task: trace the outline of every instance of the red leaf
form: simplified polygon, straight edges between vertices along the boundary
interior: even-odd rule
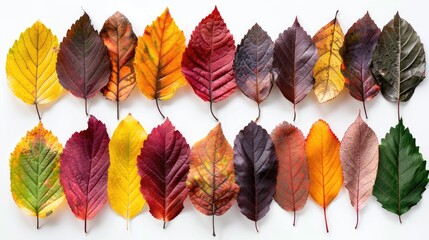
[[[380,86],[378,84],[371,71],[372,55],[378,40],[381,32],[380,30],[371,18],[367,12],[365,16],[352,25],[345,36],[344,44],[340,50],[341,55],[343,59],[343,63],[341,67],[341,70],[345,78],[345,84],[353,98],[363,102],[363,106],[366,118],[368,119],[365,102],[370,100],[378,94],[380,90]]]
[[[212,13],[202,20],[192,33],[191,38],[183,55],[182,64],[182,70],[185,77],[197,95],[205,101],[209,101],[212,114],[215,119],[217,119],[212,110],[212,103],[220,101],[231,95],[235,90],[237,86],[234,79],[233,62],[236,49],[232,35],[229,31],[216,6]]]
[[[75,132],[67,142],[65,146],[63,154],[60,161],[60,180],[63,187],[66,198],[71,209],[76,217],[85,221],[85,232],[87,232],[87,220],[91,220],[101,209],[107,201],[107,172],[109,165],[109,159],[108,146],[110,139],[106,130],[106,125],[91,115],[88,121],[88,129],[80,132]]]
[[[189,170],[189,162],[190,148],[182,134],[176,129],[167,118],[165,122],[152,130],[145,142],[137,161],[140,177],[141,175],[141,191],[150,208],[150,212],[155,218],[163,220],[165,229],[165,223],[175,218],[183,209],[183,203],[187,196],[189,191],[186,187],[186,181]]]
[[[57,64],[56,68],[60,83],[64,88],[71,92],[74,96],[85,99],[85,111],[88,116],[87,105],[87,99],[91,98],[105,86],[107,85],[110,75],[110,63],[107,49],[104,44],[101,38],[91,24],[91,20],[85,12],[82,17],[75,22],[67,32],[67,34],[60,45],[60,50],[58,54]]]
[[[274,129],[271,135],[279,163],[277,179],[276,192],[274,199],[283,209],[294,212],[294,219],[293,224],[295,227],[296,212],[304,207],[309,194],[309,170],[305,155],[305,138],[300,130],[294,126],[286,122],[283,122]]]

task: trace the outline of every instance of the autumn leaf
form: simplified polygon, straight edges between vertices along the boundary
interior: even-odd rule
[[[106,20],[100,33],[100,36],[108,50],[108,54],[110,59],[111,69],[110,79],[106,86],[104,86],[101,90],[104,96],[109,100],[116,101],[117,107],[117,118],[119,121],[119,103],[126,100],[129,96],[136,84],[136,79],[133,65],[135,50],[137,43],[137,38],[128,19],[121,12],[117,12]]]
[[[167,118],[164,123],[153,129],[145,142],[138,159],[138,170],[141,177],[140,189],[148,204],[153,217],[164,221],[163,229],[166,223],[174,219],[184,208],[183,203],[187,196],[189,191],[186,187],[186,180],[189,169],[189,162],[190,148],[186,140]]]
[[[108,197],[107,190],[107,183],[109,163],[109,158],[108,145],[110,140],[106,130],[106,125],[91,115],[88,121],[88,128],[80,132],[75,132],[66,143],[63,154],[60,161],[60,180],[63,187],[66,198],[72,211],[77,218],[84,220],[84,226],[85,234],[87,231],[87,220],[91,220],[99,212],[106,202]]]
[[[359,212],[365,205],[372,193],[377,173],[379,156],[378,151],[378,140],[376,135],[372,129],[364,122],[359,114],[353,124],[351,124],[345,133],[341,142],[340,155],[344,178],[344,185],[348,190],[351,203],[356,211],[356,224],[355,228],[357,228],[359,221]]]
[[[203,214],[212,216],[213,226],[213,236],[216,236],[214,224],[215,215],[219,216],[225,213],[233,204],[239,192],[239,187],[235,182],[233,167],[233,150],[227,141],[223,133],[220,122],[206,137],[194,144],[191,151],[190,160],[190,171],[186,183],[191,201],[195,208]]]
[[[43,23],[37,21],[29,28],[24,31],[9,50],[6,61],[6,72],[8,84],[14,95],[23,101],[28,104],[34,104],[40,121],[41,117],[39,110],[39,104],[46,104],[56,100],[61,94],[63,89],[59,82],[55,67],[57,59],[58,39]]]
[[[411,98],[416,88],[425,77],[426,65],[424,48],[419,36],[410,24],[399,16],[399,12],[388,24],[384,26],[372,57],[373,67],[373,73],[380,85],[383,96],[390,101],[397,102],[398,112],[398,122],[400,118],[400,102],[406,102]]]
[[[239,132],[234,142],[234,166],[236,181],[240,189],[237,199],[238,206],[240,207],[242,213],[249,219],[255,222],[255,228],[259,233],[257,222],[264,217],[269,210],[276,187],[277,165],[277,158],[274,149],[273,143],[267,131],[253,121]]]
[[[164,119],[164,116],[160,109],[159,104],[159,100],[167,100],[171,98],[177,89],[187,83],[182,73],[181,68],[182,55],[185,49],[185,37],[182,31],[180,30],[171,16],[168,7],[151,25],[146,27],[143,37],[139,37],[136,51],[136,55],[134,63],[138,84],[142,93],[149,99],[155,99],[158,110]]]
[[[352,25],[345,36],[344,43],[340,50],[340,53],[343,60],[343,63],[341,67],[341,71],[345,78],[345,84],[348,89],[352,97],[362,102],[365,115],[368,118],[366,107],[366,101],[370,100],[377,95],[380,90],[379,86],[371,71],[372,58],[372,54],[380,34],[380,30],[371,18],[367,12],[365,16]]]
[[[140,192],[139,188],[141,179],[137,171],[137,157],[140,153],[143,143],[147,137],[147,133],[137,120],[129,114],[119,124],[113,134],[109,144],[110,165],[108,171],[108,198],[111,206],[114,211],[126,219],[127,230],[128,228],[128,221],[140,213],[146,202]]]
[[[305,138],[301,131],[296,127],[286,122],[283,122],[276,127],[271,134],[272,139],[278,160],[278,170],[276,188],[274,199],[280,206],[287,211],[294,211],[294,217],[293,224],[295,227],[296,219],[296,212],[303,208],[307,200],[309,192],[309,172],[308,165],[305,154]]]
[[[313,72],[313,68],[318,58],[318,55],[316,47],[311,38],[300,25],[296,18],[293,25],[282,33],[279,36],[275,42],[274,53],[274,69],[278,75],[275,80],[277,85],[285,98],[289,100],[294,106],[294,122],[296,118],[296,104],[303,100],[311,90],[314,84]]]
[[[43,218],[49,216],[64,199],[64,195],[63,190],[59,181],[60,171],[60,159],[63,149],[56,136],[44,128],[40,121],[37,126],[26,134],[17,145],[10,157],[10,174],[11,190],[13,198],[18,207],[28,214],[37,218],[36,226],[39,228],[39,218]]]
[[[187,47],[183,55],[182,64],[182,70],[184,75],[196,94],[202,99],[210,102],[210,109],[214,118],[218,121],[213,112],[212,106],[214,102],[218,102],[230,96],[235,90],[237,85],[234,79],[233,64],[235,53],[235,46],[233,37],[226,25],[216,6],[212,13],[205,17],[193,31]]]
[[[383,208],[399,216],[399,220],[402,224],[401,216],[407,212],[421,200],[423,192],[425,191],[428,180],[429,171],[426,170],[426,162],[421,154],[413,136],[408,129],[403,125],[402,118],[399,123],[386,134],[379,146],[379,161],[377,177],[375,183],[373,193],[379,203],[381,203]]]
[[[85,12],[84,15],[74,23],[68,31],[61,44],[56,67],[59,79],[61,85],[75,96],[85,100],[85,111],[88,116],[87,100],[93,97],[109,82],[110,74],[110,63],[107,49],[103,43],[103,40],[99,37],[97,32],[91,24],[91,20]]]
[[[343,182],[343,178],[340,157],[340,143],[335,135],[332,131],[327,123],[322,120],[319,120],[313,124],[307,137],[305,145],[306,153],[309,169],[310,186],[309,191],[311,196],[317,204],[318,204],[323,208],[324,212],[326,231],[329,232],[326,214],[326,209],[339,192]]]
[[[258,116],[255,121],[257,122],[260,116],[261,111],[260,106],[261,102],[267,98],[271,91],[273,84],[272,63],[273,65],[273,51],[274,45],[269,35],[256,23],[247,33],[243,38],[237,48],[233,65],[237,86],[247,97],[255,101],[258,106]]]
[[[341,92],[344,87],[344,77],[341,72],[342,59],[340,55],[339,51],[343,44],[344,40],[344,36],[338,21],[337,18],[338,10],[335,17],[335,18],[317,32],[313,37],[313,41],[317,46],[319,58],[315,65],[313,70],[315,79],[314,91],[320,103],[323,103],[333,99]]]

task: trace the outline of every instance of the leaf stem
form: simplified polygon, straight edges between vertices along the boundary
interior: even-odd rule
[[[326,211],[326,207],[323,208],[324,212],[324,218],[325,222],[326,232],[329,233],[328,223],[327,218]]]
[[[85,96],[85,111],[87,117],[88,115],[88,108],[87,103],[87,99]]]
[[[163,229],[167,228],[166,227],[166,221],[163,221]]]
[[[359,211],[357,207],[356,210],[356,222],[355,229],[357,229],[359,222]]]
[[[259,233],[258,226],[258,224],[256,220],[255,223],[255,227],[257,232]]]
[[[296,117],[296,103],[294,102],[293,108],[294,112],[294,116],[293,120],[295,123]]]
[[[118,98],[116,102],[117,102],[116,106],[117,104],[116,108],[117,106],[117,120],[119,120],[120,116],[119,110],[120,112],[119,108],[120,110],[120,106],[118,105],[120,105],[119,100]]]
[[[293,213],[293,226],[297,225],[296,224],[296,210],[294,210]]]
[[[84,225],[84,230],[86,234],[87,232],[87,219],[85,216]]]
[[[215,119],[216,121],[220,121],[218,119],[214,114],[213,109],[213,105],[212,107],[213,103],[211,99],[210,102],[210,110],[212,115]]]
[[[397,105],[397,109],[398,123],[400,120],[400,101],[398,98]]]
[[[38,106],[38,103],[35,103],[35,106],[36,110],[39,120],[40,121],[41,121],[41,117]]]
[[[39,229],[40,229],[39,220],[39,213],[36,213],[36,228]]]
[[[258,121],[260,117],[261,113],[260,103],[259,102],[257,103],[258,109],[258,115],[256,119],[255,118],[255,122],[259,122]]]
[[[214,209],[214,205],[213,203],[213,207],[212,222],[213,236],[214,237],[216,237],[215,228],[215,218]]]
[[[159,101],[158,97],[155,98],[156,102],[156,105],[159,112],[163,119],[165,119],[165,117],[160,109],[159,102]]]
[[[399,216],[399,221],[401,225],[402,223],[401,215],[397,215]]]
[[[363,100],[362,103],[363,101],[363,107],[366,119],[368,119],[368,117],[366,107],[366,103],[365,102],[367,101]]]

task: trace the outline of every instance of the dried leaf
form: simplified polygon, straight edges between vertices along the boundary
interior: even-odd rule
[[[225,138],[220,122],[206,137],[194,144],[191,151],[190,160],[190,170],[186,184],[189,191],[189,195],[192,203],[197,210],[206,215],[212,216],[213,226],[213,236],[215,236],[214,219],[215,215],[219,216],[225,213],[233,204],[239,192],[239,187],[235,182],[233,167],[233,150]]]
[[[333,99],[341,92],[344,87],[344,77],[341,72],[342,57],[340,55],[339,51],[343,44],[344,40],[344,36],[338,21],[337,18],[338,10],[335,17],[335,18],[317,32],[313,37],[313,41],[317,46],[319,58],[313,70],[315,79],[314,91],[320,103],[323,103]]]
[[[286,122],[283,122],[274,129],[271,135],[278,161],[278,172],[277,177],[276,192],[273,199],[285,210],[294,212],[294,219],[293,224],[295,227],[296,219],[296,211],[301,210],[304,206],[307,200],[309,192],[309,172],[308,165],[305,154],[305,137],[299,129],[292,125]]]
[[[310,185],[309,191],[311,196],[317,204],[318,204],[323,208],[324,212],[326,231],[329,232],[326,214],[326,209],[333,199],[336,197],[340,190],[343,182],[343,178],[340,157],[340,143],[335,135],[332,131],[327,123],[322,120],[319,120],[313,124],[307,137],[305,146],[309,169]]]
[[[129,96],[136,84],[136,79],[133,65],[135,50],[137,43],[137,38],[128,19],[121,12],[117,12],[106,20],[100,33],[100,36],[108,50],[110,60],[111,68],[110,81],[101,90],[104,96],[109,100],[116,101],[117,107],[117,118],[119,121],[119,103],[126,100]]]
[[[372,193],[377,173],[378,163],[378,140],[376,135],[372,129],[364,122],[359,114],[353,124],[351,124],[345,133],[341,142],[340,155],[342,166],[345,186],[348,190],[351,203],[356,210],[356,224],[355,228],[357,228],[359,221],[359,212],[365,205]]]
[[[218,120],[213,112],[212,105],[214,102],[218,102],[230,96],[235,90],[237,85],[234,79],[233,63],[235,52],[235,46],[233,37],[226,25],[216,6],[212,13],[205,17],[194,30],[183,56],[182,65],[182,70],[184,75],[196,94],[202,99],[210,102],[210,109],[214,118]]]
[[[269,35],[256,23],[247,33],[243,38],[237,48],[233,65],[237,86],[246,96],[256,102],[258,106],[258,116],[256,119],[256,123],[260,116],[260,103],[267,98],[271,91],[273,84],[272,82],[273,78],[272,70],[274,45]]]
[[[126,219],[127,230],[128,228],[128,221],[140,213],[146,202],[145,201],[139,190],[141,177],[138,175],[137,166],[137,157],[140,153],[140,150],[147,137],[147,133],[137,120],[129,114],[118,125],[112,136],[109,146],[110,165],[108,171],[108,198],[111,206],[114,211]]]
[[[60,180],[63,187],[66,198],[72,211],[77,218],[84,220],[84,226],[85,234],[87,231],[87,220],[91,220],[101,209],[107,201],[107,183],[109,163],[109,153],[108,151],[109,137],[107,133],[105,124],[95,118],[92,114],[88,121],[88,129],[79,132],[75,132],[66,143],[63,154],[60,161]]]
[[[400,117],[400,102],[407,102],[412,96],[416,87],[422,82],[425,77],[426,65],[424,48],[420,38],[410,24],[399,16],[398,12],[388,24],[384,26],[377,44],[374,51],[372,60],[373,62],[373,73],[380,85],[383,96],[390,101],[397,102],[398,108],[398,122]]]
[[[166,223],[174,219],[184,208],[183,203],[187,196],[189,191],[186,187],[186,180],[189,169],[189,162],[190,148],[186,140],[182,135],[171,123],[167,117],[164,123],[153,129],[145,142],[138,159],[138,170],[141,177],[141,192],[144,196],[149,206],[151,215],[156,218],[164,221],[164,229]]]
[[[234,166],[236,181],[240,189],[237,200],[238,205],[245,216],[249,219],[255,222],[255,227],[258,232],[257,221],[263,218],[269,210],[275,190],[277,171],[277,160],[272,141],[267,131],[254,122],[252,122],[239,132],[234,142]]]
[[[61,94],[63,89],[59,82],[55,67],[57,59],[58,38],[42,23],[38,20],[29,28],[24,31],[9,50],[6,61],[6,72],[8,84],[14,95],[26,103],[35,105],[39,120],[41,119],[38,106],[40,104],[46,104],[56,100]]]
[[[99,37],[97,32],[91,24],[91,20],[85,12],[84,15],[74,23],[68,31],[61,44],[56,67],[59,79],[61,85],[75,96],[85,100],[85,111],[88,116],[87,104],[87,100],[93,97],[108,83],[110,76],[110,63],[107,49],[103,43],[103,40]]]
[[[371,71],[372,58],[372,54],[380,34],[380,30],[371,18],[367,12],[364,16],[351,26],[345,36],[344,43],[340,50],[340,53],[344,63],[341,66],[341,71],[345,78],[345,84],[349,91],[351,96],[359,101],[362,101],[365,115],[367,119],[368,117],[365,103],[377,95],[380,89]]]
[[[138,83],[141,91],[148,99],[155,99],[158,110],[163,118],[165,118],[159,107],[158,101],[170,99],[174,94],[177,88],[181,87],[187,83],[182,73],[181,68],[182,56],[185,49],[185,37],[182,31],[180,30],[171,16],[168,7],[151,25],[146,27],[145,31],[143,36],[139,38],[136,50],[136,57],[134,62]]]
[[[318,55],[316,47],[311,38],[300,25],[296,18],[294,24],[289,28],[279,35],[275,43],[274,52],[274,69],[277,73],[276,83],[285,98],[289,100],[294,106],[294,122],[296,118],[296,106],[311,90],[314,84],[313,69],[318,58]]]
[[[14,151],[10,157],[10,174],[11,190],[13,198],[18,207],[28,214],[37,218],[36,226],[39,228],[39,218],[43,218],[49,216],[64,199],[64,195],[63,190],[59,181],[60,173],[60,159],[63,149],[56,136],[44,128],[40,121],[37,126],[26,134],[16,146]]]
[[[423,192],[425,191],[428,180],[429,171],[426,170],[426,162],[416,145],[415,140],[408,128],[405,128],[401,119],[397,125],[389,131],[381,141],[379,148],[380,157],[379,161],[377,177],[375,182],[373,194],[385,209],[399,216],[399,220],[402,224],[401,216],[407,212],[421,200]]]

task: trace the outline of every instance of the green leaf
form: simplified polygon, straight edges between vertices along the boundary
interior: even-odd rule
[[[420,200],[428,182],[428,175],[429,171],[426,170],[426,162],[419,151],[419,147],[415,145],[415,141],[408,128],[403,127],[402,118],[395,128],[391,128],[389,132],[381,141],[379,148],[379,164],[377,176],[373,192],[373,194],[385,209],[398,215],[401,223],[401,215],[409,211],[411,207],[417,204]]]
[[[425,73],[426,65],[424,48],[416,32],[409,23],[400,17],[398,13],[395,16],[383,29],[373,54],[373,73],[380,85],[383,96],[390,101],[397,102],[398,106],[398,121],[400,117],[399,107],[401,102],[408,101],[412,96],[416,87],[422,82],[425,77]]]

